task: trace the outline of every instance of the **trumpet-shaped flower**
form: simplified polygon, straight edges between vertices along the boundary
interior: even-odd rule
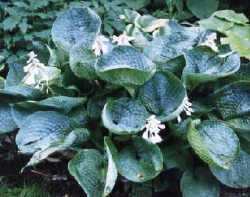
[[[24,68],[24,72],[28,73],[24,77],[23,81],[25,84],[33,86],[36,88],[40,88],[42,84],[40,83],[45,82],[48,84],[48,81],[53,79],[57,77],[60,73],[60,72],[61,71],[54,67],[48,67],[46,66],[37,59],[37,56],[33,51],[28,54],[29,58],[27,62],[27,64]]]
[[[182,113],[184,111],[185,112],[187,116],[192,116],[190,115],[194,112],[191,106],[192,106],[192,104],[189,100],[187,96],[184,100],[184,105],[183,106]],[[177,118],[177,121],[180,122],[181,122],[182,119],[181,118],[180,113]]]
[[[135,39],[134,37],[131,37],[124,34],[119,35],[121,36],[115,36],[115,35],[112,37],[113,41],[113,43],[117,43],[119,45],[131,45],[130,42],[131,41]]]
[[[112,44],[111,44],[109,39],[102,35],[101,35],[97,36],[97,37],[92,47],[92,49],[93,49],[96,56],[101,56],[101,55],[106,53],[109,52],[112,47]]]
[[[157,120],[155,115],[153,115],[149,117],[147,121],[146,127],[146,131],[144,132],[142,137],[146,140],[152,143],[157,144],[155,143],[159,143],[163,140],[162,139],[159,134],[159,132],[163,129],[165,129],[165,125],[160,123],[162,122],[158,120]]]

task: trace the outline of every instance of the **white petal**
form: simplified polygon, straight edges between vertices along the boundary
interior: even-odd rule
[[[154,136],[149,139],[151,143],[152,142],[154,144],[162,142],[162,138],[158,135],[156,135]]]
[[[180,123],[182,120],[180,115],[178,115],[177,118],[178,123]]]

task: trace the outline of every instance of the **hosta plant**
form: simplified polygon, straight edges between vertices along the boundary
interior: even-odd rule
[[[178,171],[178,177],[182,194],[186,197],[201,196],[218,197],[220,192],[219,182],[233,188],[250,188],[250,176],[248,168],[250,167],[249,145],[250,139],[250,90],[249,63],[245,61],[241,63],[240,52],[232,43],[232,48],[220,44],[219,39],[223,35],[215,33],[217,29],[204,25],[206,21],[201,21],[202,26],[181,26],[175,21],[163,19],[150,18],[149,22],[136,12],[127,10],[126,29],[123,33],[112,38],[105,37],[101,31],[102,20],[92,9],[86,8],[74,8],[61,13],[54,22],[51,32],[52,39],[56,48],[48,47],[50,55],[48,64],[41,63],[34,52],[28,53],[27,64],[16,63],[10,69],[6,79],[0,79],[3,87],[0,91],[0,131],[3,136],[10,132],[17,131],[16,143],[21,153],[31,155],[30,161],[21,169],[24,171],[41,162],[56,152],[66,152],[72,150],[75,154],[68,164],[68,170],[82,188],[88,197],[101,197],[110,195],[117,184],[122,183],[131,196],[153,195],[152,193],[166,190],[173,186],[168,181],[168,172],[174,169]],[[220,20],[234,28],[240,25],[248,27],[245,17],[232,12],[217,12],[209,20]],[[205,30],[204,26],[214,30]],[[231,33],[224,33],[230,37]]]

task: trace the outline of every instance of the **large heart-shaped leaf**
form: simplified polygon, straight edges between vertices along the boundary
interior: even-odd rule
[[[135,136],[133,139],[133,144],[127,146],[121,150],[118,154],[118,156],[115,162],[119,173],[127,179],[132,181],[135,182],[145,182],[154,178],[160,173],[163,167],[163,157],[161,151],[158,146],[147,141],[139,137]]]
[[[98,61],[96,67],[96,71],[100,78],[114,84],[125,86],[142,85],[151,78],[154,74],[156,70],[155,66],[152,62],[136,49],[131,46],[116,46],[111,52],[107,54],[102,56]]]
[[[58,48],[62,49],[67,52],[72,48],[75,44],[80,43],[84,46],[91,48],[94,41],[95,41],[96,37],[100,30],[101,21],[98,15],[93,11],[89,8],[74,8],[64,12],[58,16],[56,20],[53,24],[51,32],[52,34],[52,39]]]
[[[79,151],[77,155],[69,162],[68,167],[70,174],[76,179],[78,183],[83,189],[87,195],[89,197],[103,197],[104,186],[105,180],[103,174],[104,174],[104,170],[103,166],[104,160],[102,155],[97,150],[93,149],[84,149],[86,150]]]
[[[185,53],[185,51],[191,50],[197,44],[199,40],[198,38],[202,30],[199,28],[193,27],[189,27],[191,28],[182,28],[181,30],[162,36],[155,37],[148,45],[148,46],[144,48],[144,53],[154,62],[161,64],[165,63],[171,59],[175,58]]]
[[[186,93],[185,89],[180,80],[171,73],[167,71],[163,72],[159,72],[154,75],[155,76],[142,86],[140,87],[138,97],[149,111],[157,116],[157,120],[158,119],[162,121],[167,121],[176,118],[180,114],[183,109],[184,101],[186,97]]]
[[[193,121],[190,125],[187,136],[190,144],[198,156],[205,162],[212,166],[218,166],[225,169],[229,169],[237,155],[239,151],[239,140],[237,136],[231,128],[226,124],[222,122],[218,121],[204,121],[198,125],[199,121]]]
[[[92,50],[87,48],[83,45],[82,44],[78,44],[73,47],[72,48],[70,51],[70,67],[73,72],[77,77],[82,78],[89,80],[93,80],[97,78],[97,76],[95,72],[95,66],[97,62],[97,58],[93,51]]]
[[[215,177],[222,183],[230,187],[235,188],[246,188],[250,187],[250,173],[249,169],[250,165],[250,155],[245,152],[241,150],[239,153],[238,157],[236,159],[233,163],[230,169],[226,170],[219,168],[214,167],[210,167],[210,169]]]
[[[198,47],[185,53],[186,65],[186,66],[183,71],[182,77],[184,82],[187,86],[188,87],[194,87],[200,83],[202,83],[215,80],[219,78],[228,76],[238,71],[240,67],[240,58],[236,53],[231,55],[224,58],[219,57],[216,52],[209,48],[204,46],[200,47]]]
[[[54,111],[38,111],[28,116],[22,125],[16,137],[16,143],[21,152],[27,154],[31,154],[35,152],[48,147],[56,141],[60,141],[61,136],[65,134],[65,132],[69,132],[72,128],[72,124],[70,119],[66,116]]]
[[[225,86],[220,89],[216,91],[211,95],[211,99],[220,113],[222,115],[223,119],[229,119],[239,117],[241,116],[250,114],[250,82],[246,81],[240,81]]]
[[[9,105],[7,104],[5,104],[1,103],[0,106],[0,134],[7,133],[12,131],[18,128],[17,127],[17,126],[13,118],[11,113],[11,109]]]
[[[133,134],[137,133],[145,128],[146,123],[148,116],[149,118],[149,113],[147,112],[145,107],[138,101],[136,100],[132,100],[128,98],[121,98],[117,100],[110,101],[105,105],[102,114],[102,118],[104,126],[112,132],[113,132],[120,135],[125,134]]]
[[[206,18],[208,17],[216,11],[219,5],[219,1],[217,0],[205,0],[201,1],[197,0],[187,0],[187,6],[189,9],[196,17],[201,18]]]
[[[196,196],[203,197],[219,197],[220,195],[220,187],[218,183],[209,171],[209,170],[203,167],[197,167],[193,173],[190,171],[186,171],[183,175],[181,179],[181,189],[183,197],[192,197]]]
[[[48,146],[42,146],[41,149],[34,153],[32,157],[28,163],[25,167],[31,166],[35,165],[39,163],[53,153],[59,151],[63,151],[69,149],[75,149],[82,143],[88,140],[90,136],[90,134],[88,130],[83,128],[80,128],[76,129],[72,130],[74,131],[68,132],[70,131],[58,133],[55,139],[53,139],[46,145]]]

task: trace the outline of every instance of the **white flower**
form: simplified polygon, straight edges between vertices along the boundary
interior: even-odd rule
[[[102,35],[101,35],[97,36],[97,37],[92,47],[92,48],[94,51],[96,56],[101,56],[103,54],[107,53],[110,49],[111,46],[109,42],[110,42],[110,40],[104,36]]]
[[[115,36],[115,34],[112,38],[113,41],[111,42],[116,43],[119,45],[131,45],[129,42],[135,39],[134,37],[131,37],[124,34],[119,35],[121,36]]]
[[[218,52],[218,48],[215,41],[217,38],[217,34],[215,33],[213,33],[207,36],[206,37],[206,41],[202,43],[201,42],[201,46],[206,46],[210,47],[213,51]]]
[[[190,115],[194,112],[192,108],[191,109],[192,103],[190,102],[189,101],[188,97],[185,97],[183,102],[184,102],[182,111],[184,111],[185,112],[187,116],[192,116]],[[180,122],[181,122],[182,119],[181,118],[180,113],[177,118],[177,121]]]
[[[28,85],[33,86],[36,88],[43,88],[43,86],[42,82],[46,82],[47,86],[48,85],[48,81],[53,79],[57,77],[58,73],[59,75],[61,71],[54,67],[48,67],[46,66],[37,59],[37,56],[33,51],[28,54],[29,58],[29,61],[28,59],[27,64],[24,68],[24,72],[28,73],[24,76],[23,82]]]
[[[146,140],[154,144],[156,143],[160,143],[162,140],[162,139],[159,134],[160,130],[165,129],[165,125],[160,123],[162,122],[158,120],[157,120],[155,115],[153,115],[149,117],[147,121],[146,127],[146,131],[144,132],[142,137]]]

